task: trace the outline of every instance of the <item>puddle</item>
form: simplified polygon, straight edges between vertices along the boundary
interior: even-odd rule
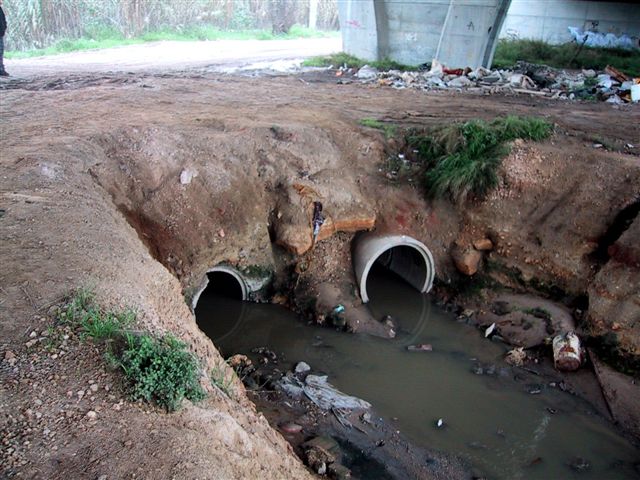
[[[451,453],[467,459],[477,471],[490,478],[505,479],[579,478],[583,479],[638,478],[633,464],[640,461],[639,451],[621,436],[584,401],[541,382],[540,378],[521,370],[508,367],[502,360],[506,347],[483,338],[480,332],[456,319],[433,304],[429,296],[420,294],[394,276],[374,275],[369,279],[370,307],[377,319],[390,314],[400,326],[395,340],[341,333],[304,323],[291,312],[279,306],[254,304],[203,294],[196,310],[198,323],[226,357],[238,353],[250,355],[251,348],[265,346],[279,354],[283,371],[302,360],[310,364],[314,370],[328,374],[330,382],[343,391],[371,402],[376,410],[388,419],[395,418],[399,430],[418,445]],[[431,344],[432,352],[407,352],[406,345]],[[569,465],[580,458],[588,460],[589,466],[577,471]],[[436,428],[436,421],[444,419],[444,428]]]

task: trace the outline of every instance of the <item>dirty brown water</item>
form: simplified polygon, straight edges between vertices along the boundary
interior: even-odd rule
[[[391,314],[400,326],[396,339],[389,340],[363,335],[351,335],[307,324],[290,311],[276,305],[252,304],[205,293],[200,299],[196,313],[199,325],[226,357],[238,353],[250,355],[253,348],[266,346],[281,357],[281,368],[290,368],[299,361],[309,362],[313,371],[329,375],[329,381],[342,391],[369,401],[375,409],[417,445],[462,456],[482,475],[497,479],[615,479],[638,478],[639,451],[621,436],[584,401],[542,382],[541,378],[507,366],[502,359],[507,347],[484,338],[481,333],[433,304],[429,296],[418,293],[395,276],[375,274],[369,279],[370,307],[376,319]],[[578,473],[569,465],[577,458],[587,459],[591,467]],[[407,352],[407,345],[432,344],[432,352]],[[438,429],[435,424],[442,417],[445,427]]]

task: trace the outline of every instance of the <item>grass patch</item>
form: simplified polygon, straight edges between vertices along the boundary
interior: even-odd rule
[[[448,197],[457,202],[462,203],[470,196],[481,198],[498,184],[498,169],[504,156],[510,152],[508,142],[518,138],[534,140],[541,140],[552,134],[553,126],[545,120],[538,118],[507,116],[489,122],[474,120],[435,129],[428,135],[410,135],[407,140],[410,148],[417,150],[419,159],[425,168],[425,183],[428,194],[433,197]]]
[[[148,334],[134,333],[127,329],[136,323],[136,313],[130,310],[121,312],[104,310],[96,303],[94,294],[89,289],[79,289],[58,312],[57,321],[80,329],[80,338],[90,338],[94,341],[106,341],[107,348],[106,355],[111,365],[123,371],[129,385],[131,399],[154,402],[168,411],[173,411],[179,408],[184,398],[194,401],[204,398],[205,394],[199,383],[199,366],[196,357],[188,351],[185,344],[169,335],[158,337]]]
[[[217,366],[212,369],[210,377],[212,384],[217,387],[229,398],[233,398],[233,376],[227,376],[227,367],[223,366]]]
[[[621,49],[583,47],[580,53],[576,56],[579,45],[575,43],[569,43],[558,45],[552,45],[542,41],[534,40],[500,40],[496,49],[493,64],[493,68],[510,68],[519,60],[537,64],[544,64],[558,68],[580,69],[578,68],[601,70],[610,65],[633,77],[640,76],[640,56],[637,51]]]
[[[298,25],[292,26],[287,34],[274,35],[271,30],[262,29],[224,30],[209,25],[201,25],[180,29],[164,29],[148,32],[133,38],[126,38],[117,30],[104,27],[100,27],[88,30],[82,38],[74,39],[60,39],[48,47],[23,51],[5,51],[5,58],[16,59],[53,55],[77,51],[112,48],[114,47],[160,41],[204,41],[227,40],[266,40],[335,37],[339,32],[329,32],[316,30]]]
[[[397,125],[388,124],[371,118],[364,118],[359,121],[360,125],[370,128],[378,129],[383,131],[386,139],[392,138],[396,135],[397,131]]]
[[[409,71],[417,70],[418,66],[404,65],[389,59],[385,59],[378,61],[367,61],[343,52],[328,55],[313,57],[304,61],[301,65],[309,67],[337,67],[344,66],[347,68],[354,68],[358,69],[365,65],[368,65],[382,71],[394,70]]]

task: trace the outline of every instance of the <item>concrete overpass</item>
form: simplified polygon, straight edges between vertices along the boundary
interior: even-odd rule
[[[369,60],[380,60],[387,58],[409,65],[417,65],[437,59],[452,68],[490,66],[497,42],[503,28],[502,36],[539,39],[555,43],[571,40],[567,27],[572,26],[587,30],[595,29],[601,32],[640,36],[640,2],[636,0],[451,0],[338,0],[338,5],[344,49],[347,53]]]
[[[344,49],[347,53],[369,60],[379,60],[387,58],[409,65],[416,65],[428,62],[435,58],[452,67],[476,67],[491,64],[497,39],[506,16],[511,0],[338,0],[338,5]]]

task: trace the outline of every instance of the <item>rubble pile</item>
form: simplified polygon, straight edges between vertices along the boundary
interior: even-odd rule
[[[475,69],[449,69],[436,60],[431,63],[429,71],[402,71],[398,70],[380,71],[366,64],[357,71],[344,67],[337,69],[336,76],[343,77],[350,73],[362,83],[390,87],[398,89],[411,88],[426,90],[445,90],[456,89],[490,94],[499,93],[521,93],[567,100],[579,99],[604,101],[615,104],[621,104],[639,101],[636,93],[640,85],[640,78],[630,78],[609,65],[604,71],[586,70],[571,72],[542,65],[519,62],[515,65],[513,70],[503,69],[490,70],[482,67]],[[339,83],[351,83],[343,78]]]

